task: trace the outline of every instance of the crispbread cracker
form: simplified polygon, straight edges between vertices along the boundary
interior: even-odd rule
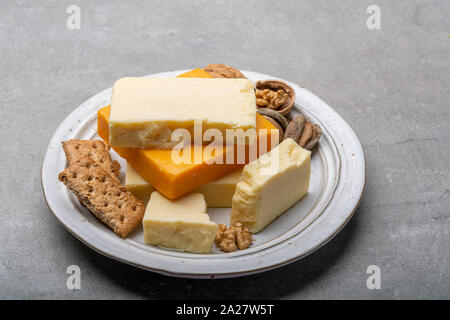
[[[121,237],[124,237],[142,222],[146,206],[118,182],[118,180],[105,170],[97,163],[89,157],[84,157],[73,163],[58,176],[59,180],[63,182],[96,217],[110,228]]]
[[[104,169],[109,173],[113,173],[117,177],[120,172],[120,164],[116,160],[112,161],[109,151],[108,147],[103,141],[99,140],[71,140],[62,142],[63,148],[66,155],[67,162],[69,166],[78,161],[82,158],[87,156],[96,162]]]
[[[115,176],[116,174],[117,178],[119,176],[121,167],[118,161],[117,160],[113,160],[111,163],[111,169]]]

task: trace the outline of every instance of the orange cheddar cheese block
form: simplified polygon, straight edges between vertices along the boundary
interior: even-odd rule
[[[125,158],[130,165],[137,171],[140,176],[148,182],[156,189],[170,199],[174,199],[190,192],[203,185],[220,178],[242,167],[249,162],[249,145],[245,146],[245,161],[237,161],[237,153],[236,146],[224,146],[219,148],[221,152],[209,154],[203,152],[208,145],[191,145],[191,160],[186,163],[175,163],[172,159],[172,150],[128,148],[113,148],[121,157]],[[257,113],[256,121],[258,143],[261,139],[266,139],[267,145],[267,151],[274,147],[279,140],[273,138],[270,130],[277,130],[270,122]],[[109,124],[110,106],[98,110],[97,124],[98,135],[106,142],[108,142],[109,136]],[[182,75],[185,77],[212,77],[202,69],[196,69]],[[204,155],[200,161],[194,161],[194,156],[197,150],[198,154]],[[227,157],[231,155],[234,161],[227,161]],[[257,151],[259,155],[265,152],[266,150]],[[222,158],[222,161],[214,161],[212,160]],[[275,144],[271,141],[276,140]]]

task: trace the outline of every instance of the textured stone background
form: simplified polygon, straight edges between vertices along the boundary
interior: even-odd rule
[[[449,241],[450,211],[449,133],[450,111],[450,2],[417,0],[280,1],[14,1],[0,0],[0,132],[2,137],[0,177],[1,220],[0,227],[0,298],[271,298],[295,299],[330,298],[450,298]],[[120,76],[137,76],[170,70],[199,67],[215,61],[284,78],[303,85],[334,107],[355,129],[366,152],[367,168],[367,185],[364,198],[353,219],[334,240],[307,258],[280,269],[249,277],[215,281],[176,279],[140,270],[99,255],[84,245],[63,228],[49,211],[43,198],[40,183],[40,167],[49,139],[60,122],[75,108],[88,98],[111,85]],[[82,290],[69,291],[66,287],[66,266],[78,264],[82,272]],[[366,27],[367,7],[372,4],[381,6],[381,30],[371,31]],[[368,290],[366,268],[373,264],[380,266],[382,278],[382,290]],[[81,30],[66,29],[67,8],[71,3],[81,7]]]

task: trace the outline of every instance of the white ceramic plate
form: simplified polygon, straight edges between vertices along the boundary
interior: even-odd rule
[[[173,276],[197,278],[232,277],[255,273],[279,267],[306,256],[333,238],[343,227],[355,211],[362,196],[365,184],[365,162],[362,147],[353,130],[335,111],[319,98],[309,91],[280,78],[296,90],[296,110],[302,112],[322,127],[323,135],[312,156],[311,169],[311,183],[308,195],[254,237],[254,242],[251,247],[245,250],[229,253],[223,253],[215,247],[211,254],[195,254],[171,250],[144,244],[142,227],[138,227],[125,239],[121,239],[101,223],[83,206],[79,202],[57,178],[59,172],[65,170],[66,162],[61,142],[71,139],[99,139],[96,130],[97,109],[110,104],[111,88],[98,93],[73,111],[60,125],[51,139],[42,167],[42,185],[45,198],[50,209],[60,222],[73,234],[88,246],[109,257],[141,268]],[[208,209],[211,219],[218,223],[228,223],[230,208]],[[242,72],[252,81],[277,78],[254,72]],[[174,77],[189,70],[181,70],[151,75],[147,77]],[[112,155],[122,163],[121,180],[124,174],[125,161],[114,154]]]

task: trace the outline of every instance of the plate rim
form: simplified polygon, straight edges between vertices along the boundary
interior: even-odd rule
[[[287,82],[288,84],[297,86],[303,91],[319,102],[328,107],[340,121],[346,125],[346,128],[354,139],[352,141],[361,152],[359,155],[361,168],[360,177],[361,182],[359,196],[355,202],[351,211],[345,215],[345,220],[338,225],[329,233],[314,245],[307,250],[285,260],[258,268],[249,268],[244,271],[230,272],[192,273],[174,272],[163,269],[153,267],[125,259],[123,256],[105,251],[97,245],[91,243],[81,237],[78,233],[63,222],[59,216],[53,209],[48,199],[46,192],[44,178],[44,173],[45,165],[51,144],[59,130],[67,119],[76,114],[77,110],[94,98],[105,94],[110,88],[101,91],[86,100],[65,117],[54,132],[51,139],[42,162],[41,169],[41,187],[43,191],[45,201],[49,209],[61,224],[73,235],[83,243],[97,252],[108,257],[139,268],[175,277],[192,278],[224,278],[235,277],[253,274],[274,269],[291,263],[305,257],[318,249],[327,243],[342,230],[355,213],[363,197],[366,184],[366,161],[363,148],[356,134],[349,124],[331,107],[312,92],[289,81],[261,73],[242,70],[243,74],[253,74],[255,77],[277,79]],[[148,77],[156,77],[171,74],[179,74],[188,71],[188,69],[174,71],[162,72],[145,76]],[[320,218],[320,215],[315,219],[303,230],[307,230],[314,222]]]

